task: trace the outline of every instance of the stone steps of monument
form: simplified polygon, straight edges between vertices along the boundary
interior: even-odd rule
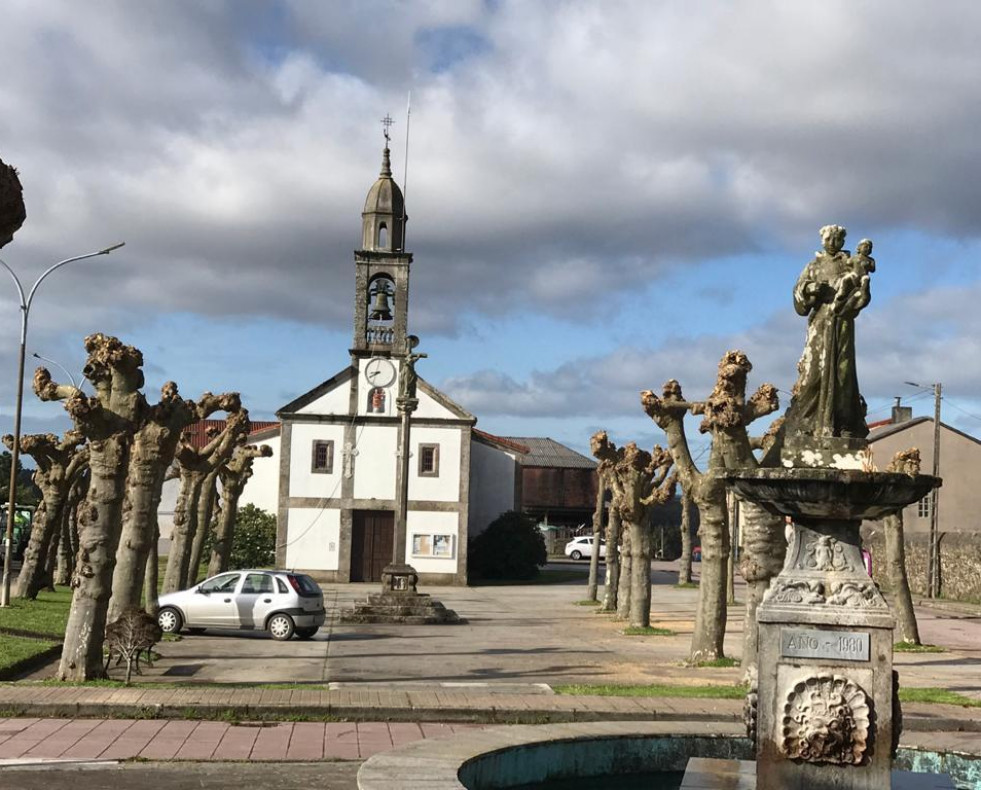
[[[356,604],[352,612],[354,616],[365,615],[410,616],[420,616],[445,617],[449,614],[449,610],[442,606],[398,604],[377,605],[367,604]]]
[[[414,625],[428,625],[454,623],[459,621],[456,617],[449,617],[445,615],[393,615],[373,613],[360,613],[343,616],[342,621],[347,624],[377,624],[396,623]]]

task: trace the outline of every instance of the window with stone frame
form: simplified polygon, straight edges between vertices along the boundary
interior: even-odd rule
[[[423,477],[437,477],[439,473],[439,444],[419,444],[418,476]]]
[[[932,493],[926,496],[917,503],[917,515],[921,518],[929,518],[931,515]]]
[[[333,470],[334,446],[334,440],[314,440],[312,448],[312,456],[311,471],[315,473],[331,474]]]

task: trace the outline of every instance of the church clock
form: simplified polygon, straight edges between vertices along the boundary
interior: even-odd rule
[[[376,357],[369,360],[365,367],[364,375],[368,383],[373,387],[387,387],[394,382],[396,375],[395,367],[390,360],[380,357]]]

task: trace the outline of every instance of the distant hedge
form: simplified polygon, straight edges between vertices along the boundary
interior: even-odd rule
[[[523,514],[510,510],[502,514],[468,544],[468,574],[471,579],[492,579],[525,580],[535,578],[547,559],[545,541],[534,520]]]

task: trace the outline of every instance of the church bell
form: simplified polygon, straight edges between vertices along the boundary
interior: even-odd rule
[[[369,320],[385,321],[389,321],[393,318],[388,294],[385,289],[379,288],[375,293],[373,303],[369,315]]]

